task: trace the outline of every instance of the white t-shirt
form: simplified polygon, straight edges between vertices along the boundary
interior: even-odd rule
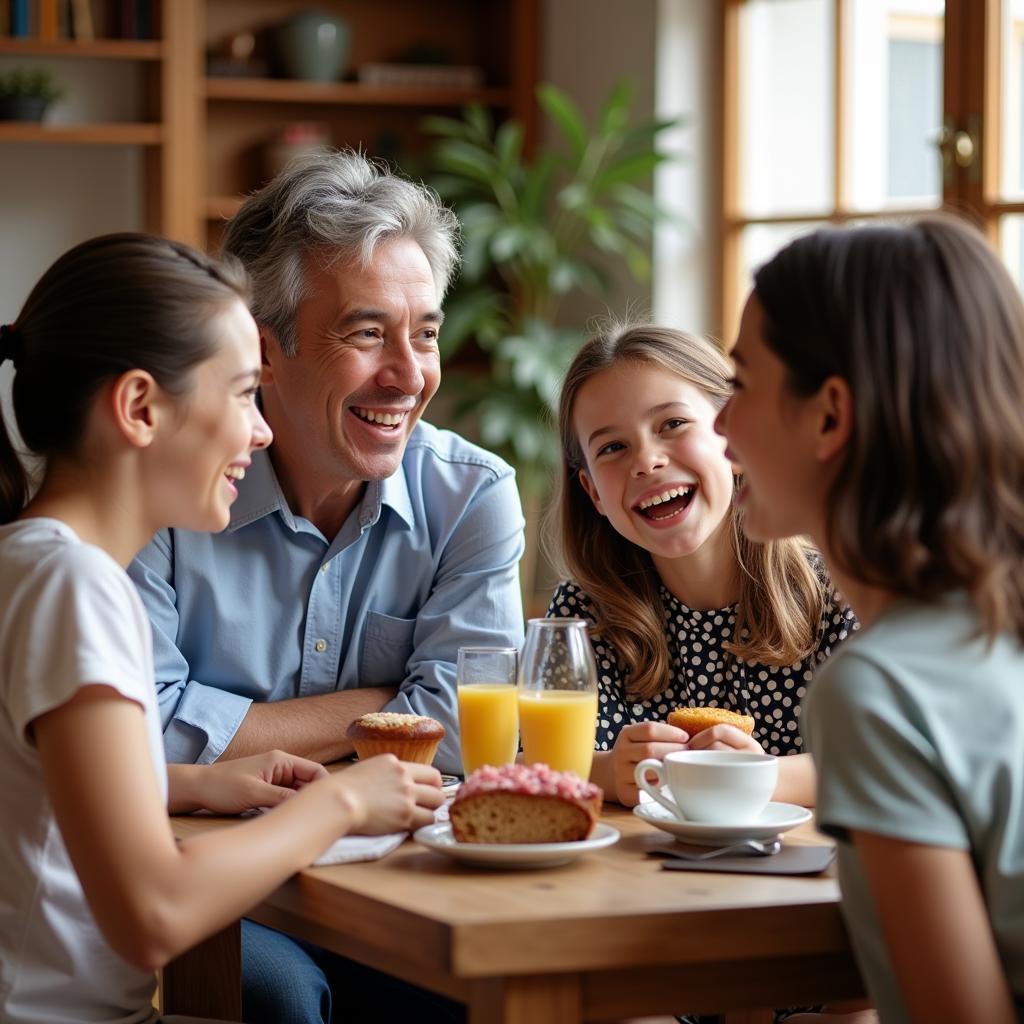
[[[106,684],[143,707],[151,757],[165,799],[167,779],[153,676],[150,625],[134,587],[120,566],[103,550],[83,543],[69,527],[54,519],[34,518],[0,526],[0,823],[0,1020],[7,1022],[100,1022],[133,1024],[151,1017],[154,976],[131,967],[108,946],[94,921],[52,813],[35,747],[25,729],[38,716],[67,703],[84,684]]]

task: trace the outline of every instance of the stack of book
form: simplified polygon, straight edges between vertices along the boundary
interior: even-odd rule
[[[95,38],[148,39],[155,37],[154,0],[0,0],[0,36],[51,41],[62,39],[88,40]]]

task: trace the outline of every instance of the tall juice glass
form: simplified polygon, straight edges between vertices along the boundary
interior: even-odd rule
[[[517,648],[463,647],[458,650],[457,685],[463,769],[466,775],[483,765],[501,766],[515,762],[518,745],[518,716],[516,678]]]
[[[570,618],[529,619],[518,677],[519,720],[525,763],[542,762],[559,771],[573,771],[585,780],[589,777],[596,736],[598,698],[595,663],[585,620]]]

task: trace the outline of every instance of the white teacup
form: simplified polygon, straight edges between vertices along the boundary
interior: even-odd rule
[[[743,825],[756,821],[769,802],[776,786],[778,770],[777,757],[740,751],[676,751],[667,755],[664,760],[646,759],[637,764],[634,775],[637,785],[679,820],[722,825]],[[648,772],[656,777],[656,783],[647,782]],[[661,792],[661,786],[667,786],[672,798]]]

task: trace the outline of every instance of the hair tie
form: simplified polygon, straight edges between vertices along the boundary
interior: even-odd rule
[[[15,325],[0,325],[0,364],[8,360],[17,365],[22,353],[20,332],[16,329]]]

